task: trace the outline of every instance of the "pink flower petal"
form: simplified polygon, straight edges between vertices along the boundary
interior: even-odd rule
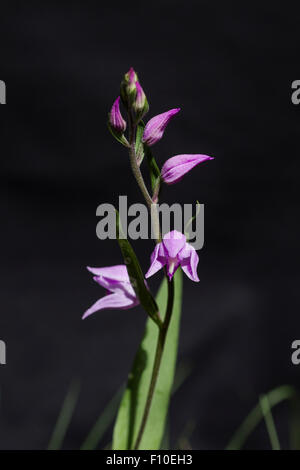
[[[135,306],[139,302],[130,298],[125,295],[118,293],[112,293],[114,294],[109,294],[98,300],[84,313],[82,319],[86,318],[97,311],[105,309],[127,309]]]
[[[175,108],[163,113],[158,115],[149,120],[146,125],[143,133],[142,142],[150,146],[154,144],[159,141],[162,137],[164,133],[166,127],[169,122],[172,118],[174,116],[180,111],[180,108]]]
[[[114,266],[98,268],[91,267],[87,267],[88,270],[92,273],[97,276],[102,276],[106,278],[107,280],[129,282],[129,278],[127,270],[126,265],[114,265]]]
[[[168,257],[172,258],[176,258],[176,257],[180,250],[184,247],[186,243],[186,239],[185,235],[175,230],[172,231],[164,235],[163,240],[163,244],[166,251],[167,251]]]
[[[172,184],[177,182],[181,180],[183,176],[187,173],[198,164],[207,160],[211,160],[214,158],[209,156],[200,154],[183,154],[172,157],[166,161],[162,168],[161,172],[161,176],[164,182],[168,184]]]
[[[179,253],[178,258],[179,258],[182,269],[189,278],[195,282],[199,282],[200,281],[197,274],[197,267],[199,260],[198,254],[197,253],[195,249],[188,243],[186,243],[186,244],[182,251]]]
[[[148,278],[155,274],[158,271],[164,267],[166,263],[166,260],[162,243],[160,243],[156,245],[154,250],[151,255],[151,263],[150,267],[145,276],[145,278]]]

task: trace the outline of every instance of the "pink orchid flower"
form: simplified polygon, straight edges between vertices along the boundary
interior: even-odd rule
[[[153,145],[160,140],[163,136],[166,127],[169,122],[172,118],[174,116],[180,111],[180,108],[175,108],[163,113],[158,115],[149,120],[146,125],[143,133],[142,142],[149,146]]]
[[[105,309],[129,309],[139,304],[138,300],[129,279],[127,269],[125,265],[116,265],[111,267],[95,268],[87,267],[88,270],[95,275],[93,278],[98,284],[108,290],[108,294],[101,298],[86,311],[83,316],[82,319],[86,318],[97,311]]]
[[[170,281],[180,265],[186,275],[192,280],[199,283],[199,279],[197,273],[197,267],[199,259],[195,249],[188,243],[187,244],[185,235],[175,230],[174,230],[164,235],[162,242],[157,244],[151,256],[151,265],[145,276],[147,279],[165,266],[166,266],[167,274]]]
[[[193,168],[197,165],[205,161],[214,159],[215,158],[206,155],[198,154],[183,154],[172,157],[166,161],[162,168],[161,172],[161,176],[164,182],[168,184],[173,184],[181,180],[185,174],[189,172]]]

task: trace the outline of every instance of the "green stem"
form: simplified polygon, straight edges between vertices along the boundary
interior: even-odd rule
[[[174,299],[174,283],[173,278],[170,282],[165,271],[168,284],[168,296],[166,312],[163,323],[159,325],[159,331],[153,367],[151,378],[142,419],[141,423],[135,444],[133,449],[138,449],[141,442],[146,425],[159,373],[162,358],[167,334],[172,314]],[[131,112],[128,112],[129,128],[129,141],[130,145],[129,150],[130,161],[133,174],[149,208],[152,223],[153,231],[157,243],[161,242],[161,232],[157,207],[158,193],[155,197],[155,203],[152,199],[144,182],[142,174],[138,163],[135,149],[136,127]]]
[[[168,299],[166,313],[164,321],[160,329],[157,343],[152,374],[150,384],[146,401],[143,415],[137,438],[134,446],[134,450],[138,449],[141,442],[146,425],[151,406],[152,401],[158,377],[166,339],[167,334],[171,318],[173,308],[174,296],[174,283],[173,279],[168,282]]]
[[[130,131],[129,136],[129,140],[130,144],[129,151],[130,161],[133,174],[148,206],[150,212],[153,229],[154,236],[158,244],[161,240],[161,234],[159,221],[159,217],[156,203],[154,203],[149,193],[144,181],[137,159],[135,148],[135,139],[136,125],[133,124],[133,120],[131,114],[128,112],[129,126]]]
[[[135,149],[135,143],[133,142],[130,147],[129,153],[131,166],[134,176],[143,195],[149,208],[150,208],[151,211],[152,199],[145,184],[139,167],[137,161]]]

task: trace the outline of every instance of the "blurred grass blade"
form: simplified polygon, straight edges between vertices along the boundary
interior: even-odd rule
[[[118,413],[113,435],[113,450],[127,450],[132,448],[136,440],[143,413],[151,376],[158,335],[158,329],[152,321],[148,320],[143,338],[135,359],[121,403]],[[173,310],[162,359],[161,366],[147,423],[139,449],[144,449],[159,450],[164,433],[165,423],[173,381],[177,354],[182,292],[182,271],[178,269],[174,277],[175,285],[175,294]],[[158,292],[157,301],[161,312],[165,313],[167,298],[167,282],[165,278]]]
[[[226,448],[228,450],[240,450],[248,438],[263,418],[263,415],[260,404],[257,404],[253,409],[246,418],[241,425],[234,434],[231,440]],[[277,388],[271,391],[266,395],[268,399],[270,409],[271,409],[280,403],[285,400],[289,400],[295,396],[295,390],[293,387],[285,385]]]
[[[194,431],[196,427],[196,423],[195,421],[190,419],[186,424],[182,432],[181,436],[179,436],[178,441],[178,449],[181,450],[192,450],[192,446],[191,445],[190,440]]]
[[[48,446],[48,450],[58,450],[61,448],[66,433],[72,418],[74,410],[78,400],[80,388],[80,385],[78,381],[74,381],[71,385],[63,403],[60,413],[58,418],[53,432]]]
[[[272,450],[280,450],[280,445],[277,432],[272,414],[268,397],[267,395],[264,395],[260,397],[260,404],[263,416],[265,420],[266,425],[271,444]]]
[[[146,285],[143,273],[138,260],[132,247],[127,238],[125,239],[122,231],[120,219],[118,211],[116,209],[116,217],[117,239],[119,244],[132,286],[142,306],[155,323],[160,324],[159,311],[158,306],[155,300]]]
[[[187,378],[191,373],[192,369],[192,365],[190,363],[186,362],[181,362],[180,364],[179,362],[175,375],[172,390],[172,394],[175,394],[179,388],[180,388]]]
[[[117,412],[117,409],[121,399],[125,387],[121,387],[115,394],[109,402],[101,414],[89,433],[81,447],[81,450],[93,450],[97,448],[106,431],[108,430],[114,419]]]

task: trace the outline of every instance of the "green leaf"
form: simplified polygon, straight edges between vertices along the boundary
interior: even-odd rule
[[[118,413],[113,435],[113,450],[128,450],[133,448],[141,422],[151,377],[158,334],[158,330],[152,321],[148,320],[143,338],[135,358],[126,389],[124,393]],[[172,315],[167,336],[160,369],[148,418],[143,437],[139,449],[144,449],[159,450],[163,437],[170,396],[172,389],[177,353],[181,310],[182,288],[182,274],[179,268],[174,276],[175,288],[175,294]],[[165,313],[167,302],[167,280],[164,278],[157,297],[157,302],[161,312]]]
[[[80,384],[76,381],[72,383],[67,395],[64,401],[58,418],[54,429],[48,446],[48,450],[59,450],[63,443],[64,438],[70,424],[76,404],[78,400],[80,388]]]
[[[113,421],[117,413],[124,390],[125,387],[122,385],[108,403],[93,426],[81,447],[81,450],[93,450],[97,448],[106,432],[107,432]],[[188,362],[181,362],[177,366],[172,389],[172,396],[178,391],[190,375],[192,370],[192,365]],[[166,434],[164,437],[166,446],[166,436]]]
[[[255,429],[260,422],[264,417],[261,406],[260,404],[257,404],[252,410],[237,430],[228,445],[226,450],[240,450],[248,438]],[[270,410],[275,406],[281,402],[285,400],[292,399],[295,395],[295,389],[291,387],[286,385],[277,388],[271,391],[266,395],[268,400],[269,406],[268,404]]]
[[[116,225],[117,239],[119,244],[132,286],[142,306],[148,314],[157,325],[162,324],[159,316],[159,309],[156,302],[146,285],[143,273],[135,253],[128,240],[125,238],[121,227],[119,214],[116,209]]]
[[[160,183],[160,171],[155,159],[151,151],[150,147],[149,147],[145,145],[144,148],[147,160],[149,170],[150,174],[150,178],[152,190],[154,193],[157,189],[157,187]]]

